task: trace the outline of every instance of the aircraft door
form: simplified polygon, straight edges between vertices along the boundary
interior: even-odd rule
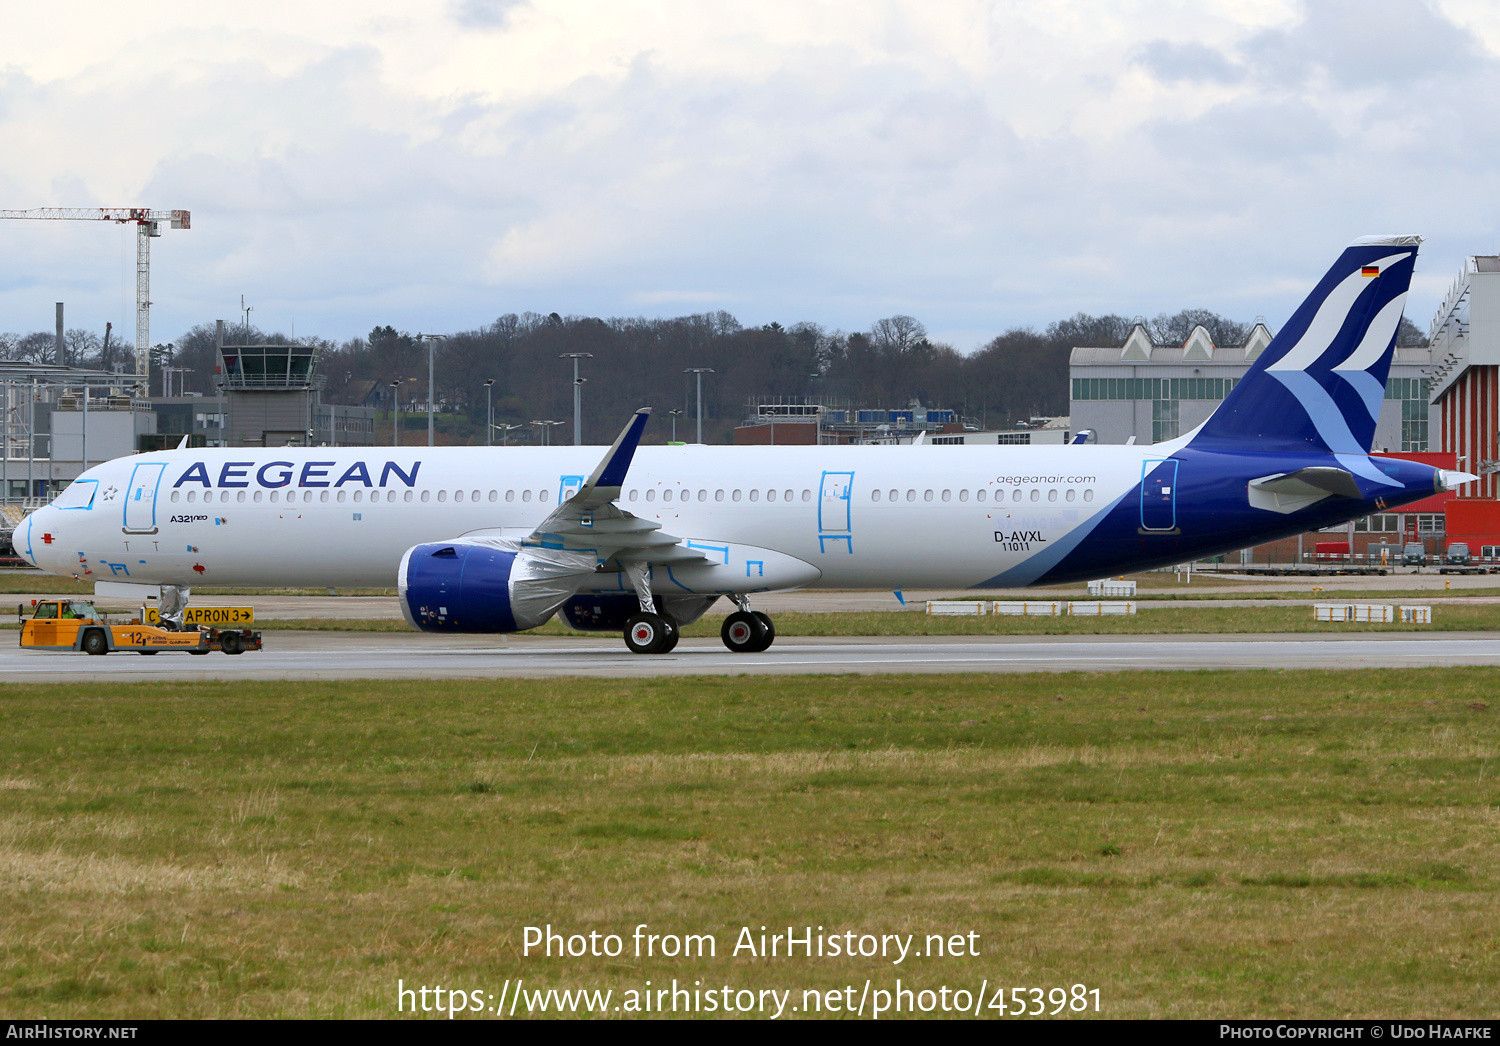
[[[852,553],[851,518],[851,505],[853,472],[825,472],[822,475],[818,514],[820,551],[827,552],[831,547]]]
[[[126,533],[155,533],[157,529],[155,503],[159,485],[166,464],[154,463],[144,463],[135,466],[126,493],[123,528]]]
[[[1176,530],[1175,504],[1178,464],[1178,460],[1153,458],[1143,461],[1140,494],[1140,506],[1141,530],[1149,532],[1170,532]]]
[[[560,483],[558,499],[558,505],[562,504],[577,494],[587,480],[587,476],[577,475],[562,475],[560,479]]]

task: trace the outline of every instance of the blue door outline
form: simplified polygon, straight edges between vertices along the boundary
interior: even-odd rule
[[[852,489],[854,473],[850,471],[823,471],[820,479],[818,514],[820,552],[828,552],[828,542],[843,543],[847,552],[852,554],[851,513]]]
[[[1141,530],[1151,532],[1170,532],[1176,530],[1175,505],[1179,461],[1175,459],[1150,458],[1143,461],[1140,491],[1140,508]]]
[[[561,475],[560,480],[558,504],[562,505],[570,498],[578,493],[587,480],[587,476],[577,475]]]
[[[160,484],[166,465],[162,463],[141,463],[134,466],[127,490],[123,513],[123,530],[128,533],[153,533],[157,532],[156,511],[156,502]]]

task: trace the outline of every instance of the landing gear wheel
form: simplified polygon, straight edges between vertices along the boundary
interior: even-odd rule
[[[680,637],[680,626],[670,616],[662,615],[668,634],[661,647],[657,652],[661,654],[670,653],[678,644]]]
[[[633,654],[654,654],[664,652],[675,640],[675,629],[660,615],[649,613],[641,613],[629,618],[624,631],[624,638],[627,646]]]
[[[764,613],[759,611],[751,611],[752,615],[758,619],[765,626],[766,632],[766,638],[763,644],[758,648],[757,652],[763,651],[769,648],[776,638],[776,630],[772,619]]]
[[[738,611],[727,616],[721,629],[721,638],[726,648],[734,652],[754,653],[764,650],[769,644],[766,625],[756,614]]]
[[[226,655],[237,655],[243,653],[243,638],[239,632],[229,631],[221,634],[220,638],[221,648]]]
[[[108,651],[108,643],[103,632],[97,629],[93,629],[85,633],[81,645],[82,650],[89,655],[105,655]]]

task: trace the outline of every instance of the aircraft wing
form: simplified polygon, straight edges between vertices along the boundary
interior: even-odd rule
[[[522,540],[523,545],[596,551],[601,560],[612,558],[656,564],[702,561],[706,558],[702,552],[685,546],[679,537],[662,532],[659,524],[636,517],[615,505],[652,408],[648,406],[637,411],[586,482],[571,498],[560,504],[532,533]]]

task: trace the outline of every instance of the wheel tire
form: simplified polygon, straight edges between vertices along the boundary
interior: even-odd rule
[[[680,626],[669,615],[662,615],[667,631],[667,636],[661,647],[656,652],[660,654],[670,653],[677,645],[681,637]]]
[[[190,648],[187,653],[194,655],[207,655],[210,651],[206,649]]]
[[[773,643],[776,637],[776,631],[774,623],[770,617],[764,613],[759,611],[752,611],[753,616],[757,618],[764,626],[766,630],[766,637],[764,641],[758,648],[756,652],[762,652],[770,647]]]
[[[159,652],[156,650],[141,650],[137,652],[143,656],[153,656]]]
[[[243,653],[243,643],[241,633],[234,631],[229,631],[221,634],[220,638],[221,648],[225,655],[237,655]]]
[[[764,649],[767,644],[765,624],[755,614],[738,611],[727,616],[721,628],[721,639],[726,647],[733,652],[754,653]]]
[[[669,641],[672,633],[668,624],[659,614],[641,613],[631,617],[627,622],[624,631],[624,638],[627,646],[633,654],[653,654],[661,652],[663,645]]]
[[[81,645],[82,650],[89,655],[103,655],[108,653],[108,643],[103,632],[97,629],[91,629],[85,633]]]

